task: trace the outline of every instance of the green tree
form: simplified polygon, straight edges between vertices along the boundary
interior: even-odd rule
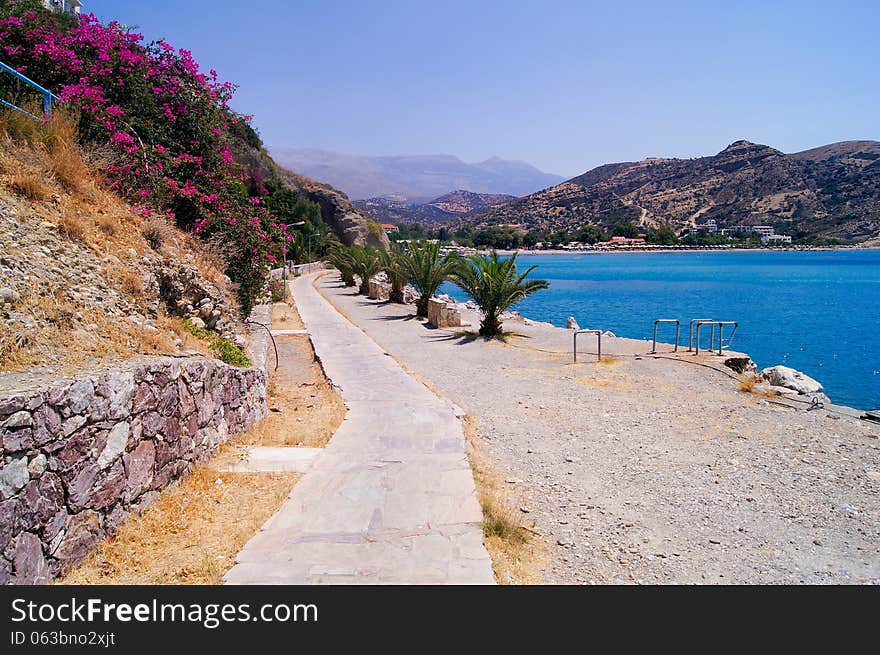
[[[277,218],[278,222],[288,224],[303,221],[316,225],[323,222],[320,207],[317,203],[308,200],[301,197],[298,192],[288,188],[280,187],[275,190],[269,195],[265,197],[265,204],[268,210]]]
[[[664,245],[672,245],[678,243],[678,236],[672,228],[664,225],[656,229],[649,230],[646,236],[646,243]]]
[[[639,234],[639,227],[630,221],[626,222],[623,222],[616,225],[613,230],[613,235],[628,238],[636,238]]]
[[[608,241],[608,236],[600,226],[591,224],[581,227],[576,234],[576,239],[578,242],[585,243],[592,245],[601,241]]]
[[[483,316],[478,334],[489,337],[502,334],[501,314],[532,293],[549,288],[549,283],[545,280],[525,280],[536,267],[532,266],[520,275],[516,263],[516,255],[500,260],[496,251],[492,251],[488,257],[477,255],[460,260],[451,278],[453,282],[473,298],[479,307]]]
[[[349,247],[340,245],[331,250],[327,257],[327,262],[337,269],[340,273],[343,284],[347,287],[355,286],[355,263]]]
[[[349,247],[352,260],[354,273],[359,276],[361,281],[358,292],[362,295],[368,295],[369,291],[369,282],[371,278],[381,271],[380,251],[372,246],[360,245],[354,245]]]
[[[389,296],[389,300],[394,303],[404,303],[404,290],[408,277],[407,257],[399,244],[391,243],[389,248],[380,252],[381,269],[387,276],[391,284],[391,288]]]
[[[408,243],[406,251],[406,263],[409,281],[421,295],[416,302],[418,316],[427,317],[427,308],[429,299],[433,296],[439,287],[447,280],[456,268],[459,258],[453,254],[440,258],[440,244],[422,241]]]

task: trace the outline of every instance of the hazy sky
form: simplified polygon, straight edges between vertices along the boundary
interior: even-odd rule
[[[255,116],[254,123],[268,145],[319,148],[368,155],[449,153],[471,162],[494,156],[528,161],[546,171],[571,176],[603,163],[655,156],[691,157],[715,153],[741,137],[792,152],[839,140],[880,138],[880,0],[639,2],[545,1],[306,1],[150,0],[84,0],[85,10],[138,27],[148,39],[165,37],[175,46],[191,49],[203,66],[240,85],[234,107]]]

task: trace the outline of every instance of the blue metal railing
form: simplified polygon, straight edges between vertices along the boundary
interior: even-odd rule
[[[37,91],[43,96],[43,112],[47,115],[52,113],[52,101],[59,99],[51,91],[43,87],[27,77],[15,69],[0,61],[0,70],[9,73]],[[0,104],[11,109],[33,116],[28,112],[5,100],[0,99]]]

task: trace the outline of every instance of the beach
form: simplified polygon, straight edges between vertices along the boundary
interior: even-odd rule
[[[542,581],[554,583],[880,583],[880,426],[835,411],[791,409],[761,394],[739,391],[740,378],[715,355],[672,354],[672,346],[661,346],[657,357],[649,355],[651,342],[603,337],[604,362],[595,361],[595,336],[584,335],[577,365],[572,362],[570,331],[535,322],[508,322],[506,341],[484,341],[466,328],[434,329],[414,316],[414,307],[369,300],[340,285],[333,272],[317,280],[318,291],[427,387],[457,405],[475,422],[483,445],[503,474],[523,520],[546,542],[550,555]],[[476,326],[476,316],[464,310],[462,319]]]

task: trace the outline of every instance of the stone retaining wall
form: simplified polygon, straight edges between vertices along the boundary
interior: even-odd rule
[[[267,414],[266,376],[263,370],[234,368],[219,361],[200,358],[162,358],[129,364],[128,368],[46,385],[42,388],[0,395],[0,584],[28,584],[46,582],[68,565],[77,561],[120,525],[130,511],[138,511],[151,502],[165,486],[189,471],[198,460],[214,452],[218,444],[253,424]]]

